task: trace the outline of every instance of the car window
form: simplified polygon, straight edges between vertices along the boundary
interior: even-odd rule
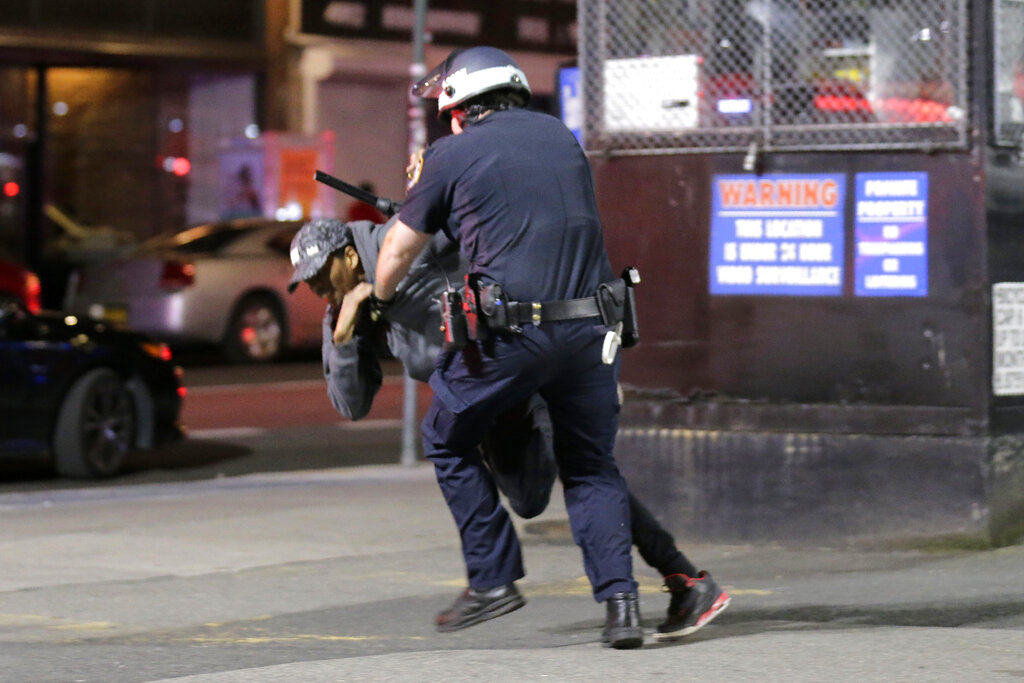
[[[298,222],[281,222],[264,220],[260,222],[256,228],[238,239],[234,240],[221,251],[221,255],[228,256],[243,256],[247,257],[272,255],[275,257],[287,255],[291,237],[302,224]],[[280,243],[284,243],[284,251],[280,248]]]
[[[170,236],[157,238],[146,243],[146,247],[156,249],[170,249],[184,254],[213,253],[218,252],[255,229],[253,225],[241,226],[235,226],[227,224],[213,224],[200,226],[183,231]]]
[[[273,251],[286,256],[289,254],[291,243],[300,226],[299,224],[293,224],[274,232],[266,242],[266,246]]]

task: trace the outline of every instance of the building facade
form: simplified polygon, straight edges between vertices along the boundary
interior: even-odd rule
[[[0,253],[38,269],[44,277],[46,305],[60,306],[60,264],[71,251],[141,239],[217,216],[217,151],[227,138],[257,136],[266,123],[262,96],[268,81],[268,6],[261,0],[223,0],[216,2],[165,0],[70,2],[58,0],[9,0],[0,15],[0,177],[4,184],[0,207]]]

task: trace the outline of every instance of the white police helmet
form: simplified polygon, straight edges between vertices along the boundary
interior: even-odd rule
[[[525,74],[508,54],[499,49],[486,46],[464,49],[457,49],[412,88],[413,94],[422,98],[438,98],[438,112],[442,113],[454,108],[468,99],[489,91],[501,89],[509,89],[522,94],[525,102],[529,100],[531,93]]]

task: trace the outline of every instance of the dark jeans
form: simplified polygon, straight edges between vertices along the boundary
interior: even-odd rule
[[[574,538],[580,548],[596,601],[604,601],[617,592],[635,592],[630,547],[628,492],[612,456],[618,421],[617,385],[619,362],[607,366],[601,362],[602,330],[591,321],[574,321],[526,328],[522,334],[496,340],[485,349],[473,343],[460,352],[442,354],[430,382],[435,394],[422,426],[425,456],[434,463],[438,482],[459,530],[470,587],[484,589],[515,581],[524,575],[520,546],[510,519],[500,502],[492,474],[484,464],[478,446],[499,415],[537,393],[545,400],[551,420],[554,451]]]
[[[671,534],[663,528],[641,502],[630,492],[628,496],[633,542],[644,561],[664,576],[672,574],[685,574],[692,577],[697,575],[698,571],[677,547]]]
[[[554,453],[551,426],[546,403],[536,394],[527,400],[520,402],[500,415],[485,436],[481,445],[483,458],[500,491],[506,496],[513,511],[524,519],[530,519],[541,514],[547,507],[555,479],[558,473]],[[664,576],[679,573],[695,577],[697,570],[676,545],[673,537],[633,494],[628,493],[628,502],[633,543],[644,561]]]

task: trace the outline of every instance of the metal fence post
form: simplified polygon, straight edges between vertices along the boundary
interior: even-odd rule
[[[418,459],[416,438],[417,418],[417,381],[405,374],[404,379],[403,422],[401,464],[408,466],[414,465]],[[410,68],[410,84],[416,83],[426,74],[424,41],[427,0],[414,0],[415,18],[413,33],[413,58]],[[409,143],[408,148],[410,156],[426,146],[426,132],[424,102],[412,94],[410,87],[408,112],[409,124]]]

